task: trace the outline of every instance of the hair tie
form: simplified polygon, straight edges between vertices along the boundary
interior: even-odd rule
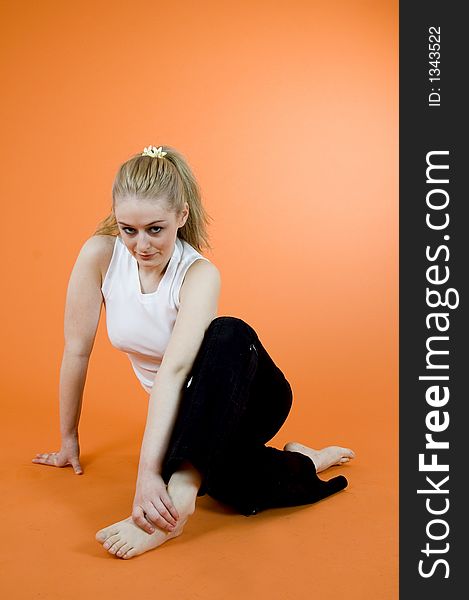
[[[148,146],[150,147],[145,147],[143,153],[140,155],[144,156],[159,157],[164,157],[167,153],[168,152],[162,151],[162,146],[158,147],[158,148],[154,146]]]

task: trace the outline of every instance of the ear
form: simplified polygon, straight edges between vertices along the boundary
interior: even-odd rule
[[[189,214],[189,206],[187,202],[186,201],[184,207],[182,210],[180,217],[179,224],[178,228],[183,227],[186,222],[188,218]]]

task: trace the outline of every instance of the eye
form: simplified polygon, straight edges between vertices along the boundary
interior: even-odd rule
[[[122,229],[126,234],[131,235],[133,234],[134,230],[133,228],[129,227],[122,227]],[[154,226],[149,228],[151,230],[160,230],[158,231],[152,231],[152,233],[157,234],[164,228],[158,226]]]

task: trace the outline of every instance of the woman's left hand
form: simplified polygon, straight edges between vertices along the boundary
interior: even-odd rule
[[[167,487],[161,475],[157,473],[148,473],[139,475],[137,482],[136,491],[133,503],[132,514],[132,518],[135,524],[145,531],[150,534],[155,531],[155,525],[168,531],[173,531],[179,515],[167,491]]]

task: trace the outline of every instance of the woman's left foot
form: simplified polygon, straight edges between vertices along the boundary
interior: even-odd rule
[[[283,450],[299,452],[309,457],[313,460],[317,473],[325,470],[332,466],[344,464],[355,457],[355,453],[351,449],[335,446],[331,446],[318,450],[309,447],[297,442],[289,442],[284,446]]]

